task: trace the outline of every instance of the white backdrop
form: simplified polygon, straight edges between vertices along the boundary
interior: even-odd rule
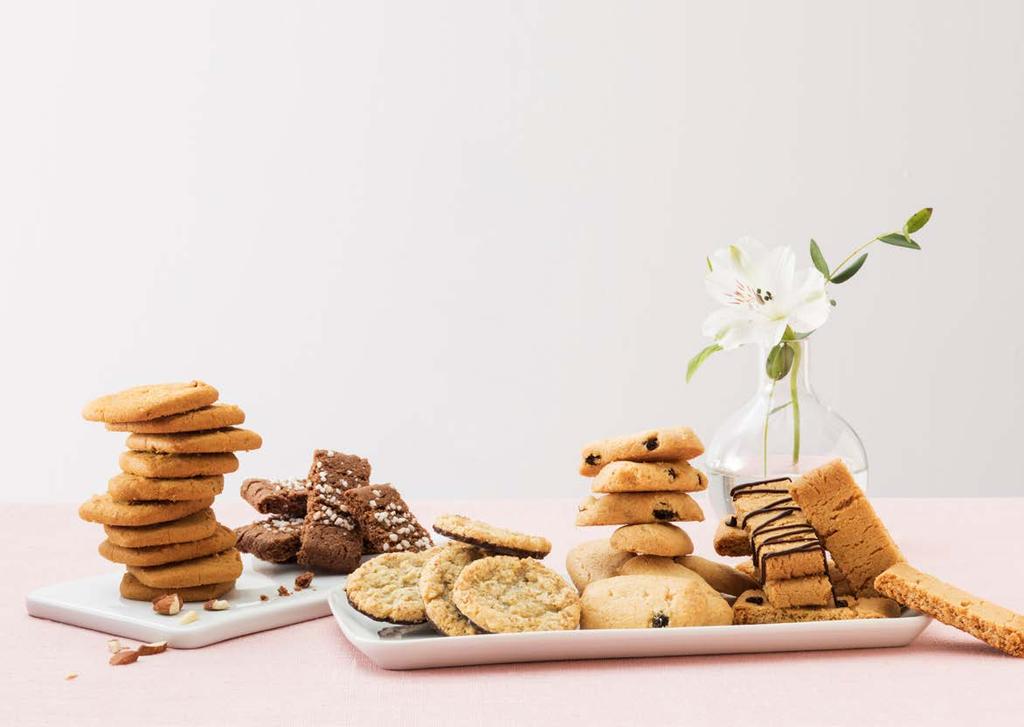
[[[0,498],[81,500],[113,474],[121,437],[79,419],[80,406],[95,395],[136,383],[201,377],[244,408],[266,447],[244,458],[240,476],[303,474],[315,445],[369,455],[379,481],[392,481],[411,497],[582,496],[586,484],[574,473],[578,448],[591,438],[672,423],[691,424],[708,440],[719,422],[752,392],[751,354],[718,355],[689,386],[682,381],[686,360],[703,345],[699,325],[711,306],[701,287],[704,255],[744,233],[804,249],[813,234],[832,260],[926,204],[937,209],[919,252],[882,248],[840,293],[840,305],[815,344],[816,387],[861,433],[870,457],[874,493],[890,495],[1021,494],[1021,475],[1013,465],[1022,436],[1021,195],[1024,178],[1024,6],[1016,2],[738,3],[622,2],[152,3],[129,1],[3,3],[0,13],[0,310],[3,326]]]

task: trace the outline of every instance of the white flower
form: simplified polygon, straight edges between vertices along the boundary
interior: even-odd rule
[[[751,238],[741,238],[737,243],[715,252],[709,260],[710,269],[705,278],[706,288],[713,298],[725,306],[709,314],[703,325],[703,334],[713,338],[722,349],[729,350],[748,343],[757,343],[767,348],[775,345],[781,340],[787,326],[799,333],[808,333],[818,328],[827,320],[831,306],[825,291],[825,277],[813,267],[796,272],[794,252],[788,247],[778,247],[768,250]]]

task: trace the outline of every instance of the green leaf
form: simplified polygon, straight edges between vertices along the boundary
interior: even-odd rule
[[[766,363],[766,373],[773,381],[778,381],[785,377],[789,372],[792,366],[794,359],[794,351],[792,347],[785,342],[781,342],[773,347],[769,353]]]
[[[701,365],[713,354],[723,349],[719,344],[715,343],[706,347],[689,361],[687,366],[686,379],[688,384],[693,376]]]
[[[865,253],[851,263],[831,278],[831,283],[840,284],[852,278],[860,269],[866,261],[869,254]]]
[[[905,224],[903,228],[903,235],[908,238],[912,233],[916,232],[925,226],[930,219],[933,211],[930,207],[921,210],[910,217]]]
[[[710,257],[706,257],[706,261],[707,267],[709,272],[713,271],[713,266]]]
[[[792,399],[782,404],[777,406],[770,410],[768,416],[771,416],[780,411],[784,410],[792,404]]]
[[[877,239],[885,244],[917,250],[921,249],[920,245],[909,237],[901,233],[891,233],[886,235],[881,236]]]
[[[813,332],[813,331],[798,333],[794,331],[788,325],[783,336],[783,340],[790,341],[796,341],[808,338]]]
[[[810,255],[815,268],[828,280],[830,275],[828,266],[824,256],[815,240],[811,238],[810,245]]]

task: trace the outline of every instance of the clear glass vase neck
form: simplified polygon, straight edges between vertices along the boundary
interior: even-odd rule
[[[792,366],[788,374],[781,379],[774,381],[768,376],[766,364],[772,347],[757,346],[757,382],[759,389],[770,389],[774,386],[780,388],[784,386],[788,389],[794,383],[790,380],[794,377],[797,391],[802,394],[814,395],[811,377],[810,338],[785,342],[793,351],[794,357]]]

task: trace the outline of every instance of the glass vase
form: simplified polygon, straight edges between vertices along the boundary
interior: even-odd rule
[[[842,459],[863,489],[868,487],[868,461],[861,439],[848,422],[817,396],[812,386],[810,339],[788,342],[792,353],[792,364],[787,374],[777,381],[771,378],[766,369],[769,349],[759,348],[756,360],[757,375],[754,395],[719,427],[706,451],[705,464],[709,480],[709,496],[714,509],[721,518],[733,512],[728,490],[742,482],[784,476],[795,477],[836,458]]]

